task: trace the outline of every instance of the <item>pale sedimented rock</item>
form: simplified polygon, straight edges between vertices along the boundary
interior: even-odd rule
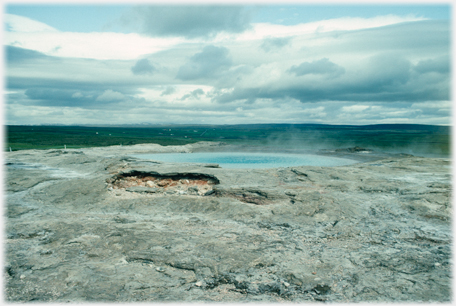
[[[150,181],[146,181],[146,183],[145,183],[147,187],[155,187],[155,186],[154,182],[149,180]]]
[[[341,167],[297,167],[265,170],[227,169],[188,164],[184,166],[140,161],[124,156],[131,151],[148,153],[154,151],[188,152],[209,145],[203,144],[170,148],[153,145],[84,149],[74,154],[39,150],[7,152],[6,199],[4,294],[7,301],[69,302],[131,302],[138,301],[161,302],[167,301],[184,302],[222,301],[227,302],[306,302],[315,301],[338,302],[451,302],[452,241],[451,220],[452,213],[450,160],[444,159],[397,156]]]

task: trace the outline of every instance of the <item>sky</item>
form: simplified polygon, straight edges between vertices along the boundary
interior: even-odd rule
[[[218,124],[297,123],[345,124],[356,125],[397,123],[451,125],[451,6],[444,2],[433,4],[407,3],[400,4],[326,3],[318,5],[305,2],[273,3],[182,3],[167,5],[156,3],[107,3],[67,5],[62,3],[9,2],[3,8],[4,74],[4,122],[11,125],[36,124],[99,124],[103,125],[140,124]]]

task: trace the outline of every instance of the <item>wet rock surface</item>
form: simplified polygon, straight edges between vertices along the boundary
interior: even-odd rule
[[[182,147],[165,147],[146,145],[75,150],[23,151],[5,153],[6,185],[4,279],[6,300],[26,302],[133,302],[137,301],[268,302],[288,301],[299,302],[449,302],[451,298],[451,214],[451,172],[449,159],[393,156],[342,167],[313,167],[309,166],[269,169],[225,169],[201,165],[157,163],[128,157],[129,152],[190,152],[214,147],[218,144],[199,143]]]

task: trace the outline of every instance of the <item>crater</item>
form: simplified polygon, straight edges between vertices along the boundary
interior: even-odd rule
[[[220,182],[217,177],[209,174],[197,173],[169,173],[161,174],[157,172],[145,172],[133,170],[129,172],[122,172],[114,176],[107,180],[108,187],[114,189],[123,189],[131,192],[154,193],[164,192],[171,193],[195,195],[206,196],[214,193],[213,186],[219,184]]]

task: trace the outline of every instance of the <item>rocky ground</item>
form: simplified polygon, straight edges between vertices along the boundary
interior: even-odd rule
[[[212,149],[219,144],[200,143],[180,147],[147,145],[71,150],[22,151],[5,153],[6,185],[4,280],[6,301],[107,302],[161,301],[240,302],[316,301],[337,302],[450,302],[452,297],[451,226],[451,175],[450,160],[409,156],[379,156],[354,165],[338,167],[298,167],[250,170],[220,168],[212,164],[168,164],[131,158],[127,154],[159,152],[188,152]],[[367,152],[344,150],[343,154],[355,157]]]

